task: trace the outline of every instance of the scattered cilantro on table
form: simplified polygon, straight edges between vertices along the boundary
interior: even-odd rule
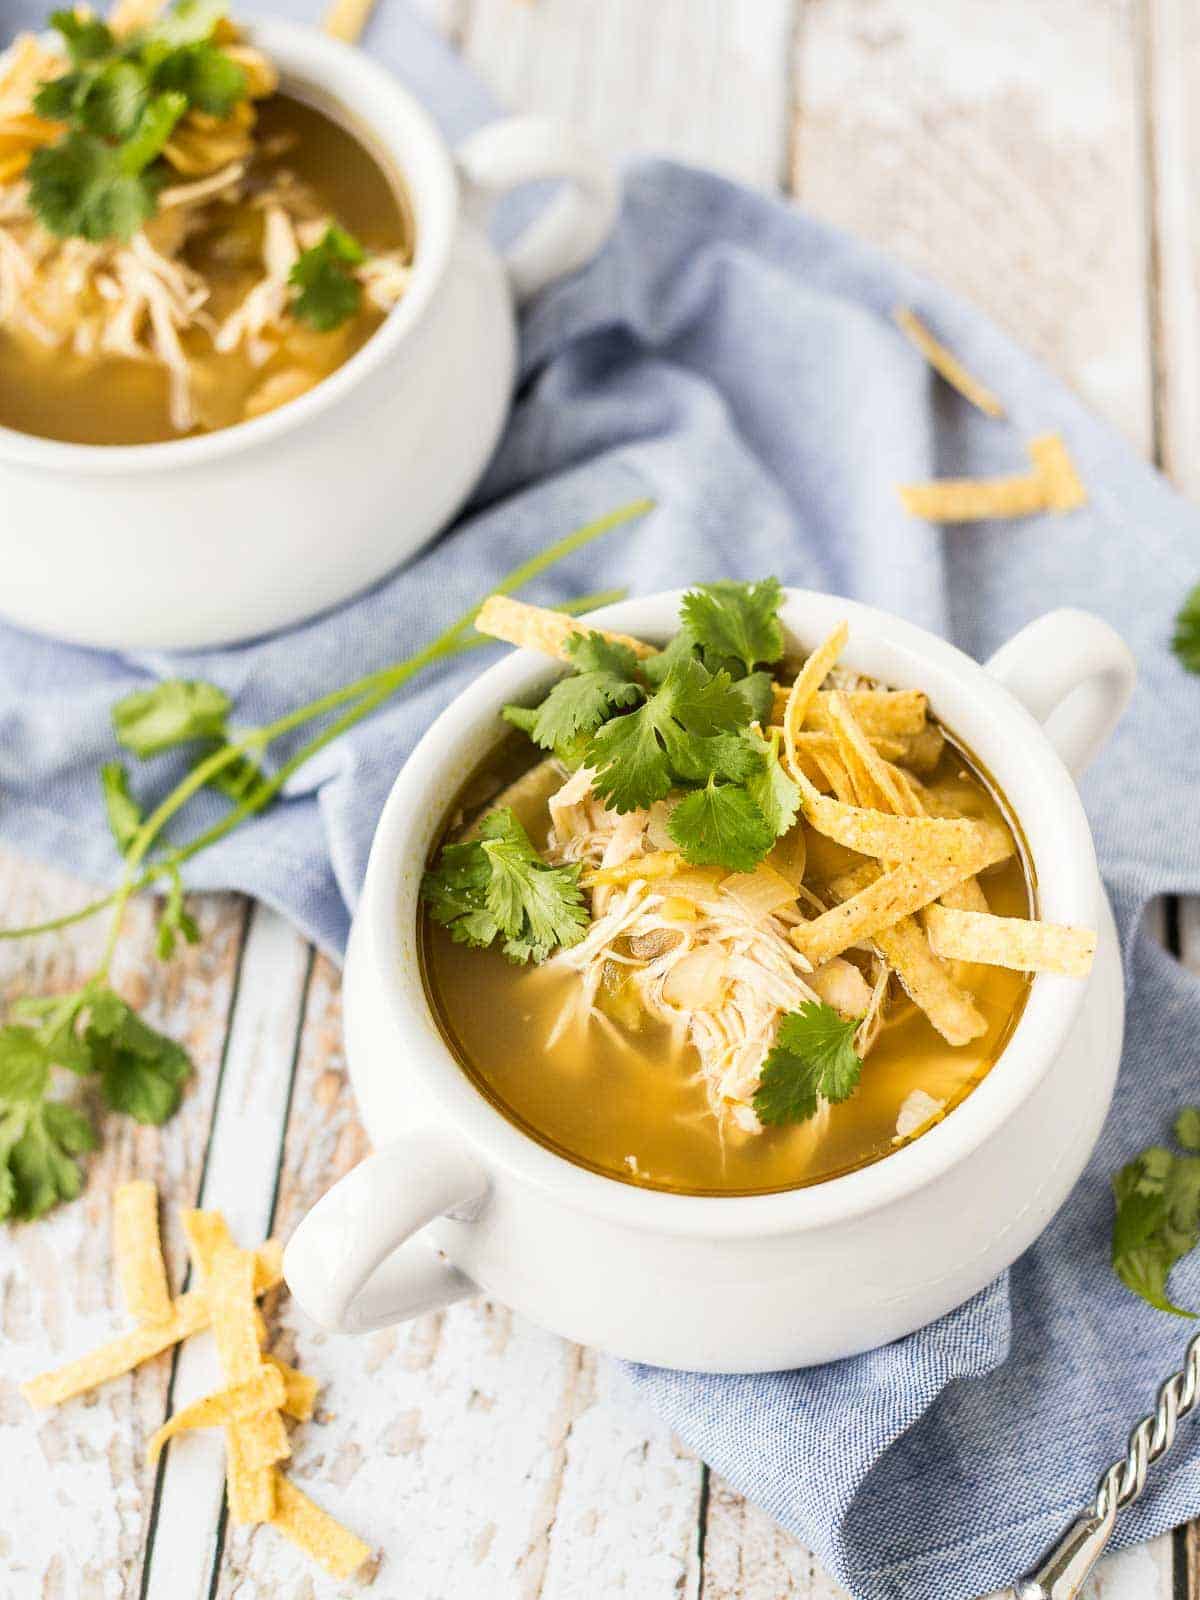
[[[66,126],[60,139],[33,152],[28,167],[29,201],[42,226],[60,237],[81,237],[93,242],[127,239],[155,213],[159,190],[169,171],[159,159],[178,121],[192,109],[224,119],[247,94],[246,72],[211,37],[226,8],[198,0],[180,0],[160,21],[120,39],[99,19],[71,10],[55,11],[49,21],[66,48],[67,70],[41,84],[32,102],[37,115]]]
[[[361,300],[361,286],[351,270],[365,261],[365,253],[361,245],[343,228],[331,224],[319,242],[301,253],[289,272],[288,283],[298,291],[291,303],[292,314],[319,332],[329,332],[357,313]]]
[[[498,937],[503,939],[502,952],[513,962],[542,961],[555,948],[573,946],[583,938],[588,916],[579,884],[580,866],[551,867],[541,859],[511,808],[491,812],[479,825],[478,838],[443,846],[436,867],[425,874],[420,890],[434,920],[447,927],[455,941],[481,947],[490,946]]]
[[[1159,1310],[1190,1318],[1197,1314],[1176,1304],[1169,1296],[1168,1279],[1173,1266],[1200,1243],[1200,1154],[1178,1154],[1165,1146],[1150,1146],[1119,1170],[1112,1182],[1115,1205],[1111,1250],[1112,1265],[1117,1275],[1128,1288]],[[1200,1107],[1190,1106],[1179,1111],[1172,1128],[1176,1142],[1187,1152],[1200,1152]]]
[[[1200,674],[1200,584],[1197,584],[1189,593],[1176,617],[1174,634],[1172,640],[1172,649],[1181,663],[1188,671]]]
[[[810,1001],[781,1018],[774,1047],[767,1056],[753,1100],[754,1109],[763,1124],[775,1125],[806,1121],[816,1114],[821,1100],[836,1103],[846,1099],[857,1086],[863,1064],[853,1045],[859,1019],[844,1020],[833,1008],[821,1002]]]

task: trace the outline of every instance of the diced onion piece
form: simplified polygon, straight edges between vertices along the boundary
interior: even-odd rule
[[[709,945],[696,950],[680,959],[671,970],[663,984],[663,996],[667,1003],[683,1010],[704,1010],[720,1005],[723,999],[726,979],[726,961],[723,953]]]
[[[864,1017],[872,1001],[872,990],[863,975],[854,964],[840,957],[836,957],[816,968],[805,980],[822,1000],[846,1019]]]
[[[945,1100],[935,1098],[922,1089],[915,1089],[907,1096],[901,1106],[898,1114],[894,1142],[900,1142],[913,1136],[938,1119],[945,1108]]]
[[[734,874],[724,880],[721,886],[724,893],[734,900],[753,916],[762,917],[770,914],[784,906],[796,902],[796,887],[764,860],[750,873]]]

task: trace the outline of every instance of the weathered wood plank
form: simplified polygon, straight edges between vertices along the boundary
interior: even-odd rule
[[[824,1573],[812,1556],[800,1543],[782,1530],[767,1514],[752,1505],[714,1473],[710,1481],[705,1549],[703,1600],[850,1600],[845,1591]]]
[[[153,1475],[144,1465],[146,1439],[164,1416],[170,1357],[163,1356],[97,1392],[51,1413],[32,1413],[16,1391],[20,1380],[103,1342],[128,1325],[112,1273],[110,1203],[113,1185],[133,1175],[154,1179],[167,1197],[193,1196],[199,1181],[244,924],[243,903],[223,895],[195,902],[203,940],[164,968],[153,959],[152,904],[144,900],[131,906],[114,973],[114,984],[152,1023],[186,1044],[197,1067],[179,1114],[160,1131],[106,1114],[102,1120],[103,1149],[90,1159],[83,1198],[37,1223],[0,1229],[0,1315],[5,1347],[0,1389],[5,1507],[0,1544],[0,1591],[12,1595],[83,1596],[137,1593],[152,1502]],[[0,986],[5,1004],[18,995],[70,990],[94,970],[103,945],[105,922],[98,919],[63,933],[0,947]],[[20,862],[6,851],[0,858],[0,908],[8,926],[61,914],[87,897],[85,889],[46,867]],[[167,1213],[163,1233],[173,1288],[180,1286],[185,1253],[173,1216]]]
[[[251,915],[228,1036],[210,1142],[198,1204],[224,1212],[234,1239],[247,1246],[259,1243],[269,1232],[310,953],[302,938],[277,914],[258,904]],[[224,1500],[225,1458],[222,1434],[212,1430],[181,1435],[165,1451],[145,1600],[202,1600],[207,1597]],[[189,1340],[179,1351],[170,1395],[173,1412],[223,1385],[212,1337],[204,1333]]]
[[[659,0],[650,8],[641,0],[607,0],[601,5],[580,4],[580,0],[537,0],[536,5],[507,0],[474,0],[460,37],[465,56],[507,106],[561,116],[615,155],[653,151],[704,164],[761,188],[776,188],[782,179],[788,134],[789,66],[794,0],[756,0],[753,6],[728,4],[725,0]]]

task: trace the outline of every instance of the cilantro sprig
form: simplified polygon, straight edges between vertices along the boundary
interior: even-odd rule
[[[101,20],[70,10],[55,11],[49,21],[64,43],[69,69],[40,86],[33,102],[38,115],[66,125],[62,138],[33,152],[28,169],[30,203],[42,226],[59,237],[80,237],[95,242],[127,239],[154,214],[167,169],[160,157],[177,123],[191,109],[226,118],[248,91],[244,69],[211,40],[225,7],[205,0],[180,0],[159,22],[119,40]]]
[[[774,1125],[803,1122],[815,1115],[822,1101],[837,1103],[849,1097],[858,1085],[863,1063],[853,1044],[859,1019],[843,1019],[833,1008],[822,1002],[810,1001],[781,1018],[774,1047],[767,1056],[753,1100],[754,1109],[763,1124]]]
[[[297,292],[291,303],[292,314],[320,332],[331,331],[356,314],[361,303],[361,286],[352,269],[366,260],[364,248],[343,228],[331,224],[320,241],[300,254],[290,270],[288,282]]]
[[[119,886],[76,911],[40,924],[0,930],[0,938],[13,939],[55,932],[109,909],[111,920],[105,952],[97,972],[75,993],[61,997],[18,1000],[0,1031],[0,1219],[35,1216],[78,1193],[82,1180],[78,1157],[96,1144],[95,1127],[81,1111],[53,1095],[53,1073],[65,1068],[95,1084],[106,1107],[148,1123],[161,1122],[177,1107],[190,1066],[183,1048],[149,1026],[112,989],[107,979],[130,897],[139,890],[166,886],[157,929],[157,954],[167,960],[181,939],[194,943],[200,931],[186,909],[181,867],[268,807],[295,771],[336,738],[376,710],[424,670],[490,641],[471,633],[478,606],[473,605],[436,639],[416,652],[352,681],[258,728],[234,729],[228,725],[233,703],[218,686],[192,680],[167,680],[125,698],[113,709],[114,737],[132,754],[150,763],[163,754],[191,759],[185,775],[153,804],[140,805],[124,765],[111,760],[100,771],[105,810],[123,864]],[[528,943],[531,955],[566,914],[556,902],[569,898],[540,880],[528,887],[518,848],[494,852],[504,884],[495,890],[495,910],[511,925],[519,904],[525,920],[511,939]],[[642,500],[623,506],[564,537],[515,568],[490,592],[510,595],[576,551],[652,508]],[[206,786],[223,790],[233,802],[223,816],[182,842],[157,850],[163,832]],[[269,773],[258,764],[268,748],[314,722],[321,725]],[[585,596],[563,608],[582,612],[621,597],[618,591]]]
[[[1177,658],[1188,671],[1200,674],[1200,584],[1197,584],[1189,593],[1176,617],[1172,648]]]
[[[681,601],[682,628],[664,649],[641,661],[627,648],[592,632],[568,642],[573,673],[559,681],[538,708],[507,707],[504,716],[570,768],[585,764],[594,770],[593,788],[608,808],[624,814],[675,796],[667,827],[688,862],[751,871],[796,819],[800,795],[779,763],[777,741],[766,741],[753,725],[766,720],[772,697],[772,674],[759,666],[782,656],[783,634],[777,615],[783,592],[775,578],[754,583],[723,582],[695,587]]]
[[[500,808],[482,819],[476,839],[443,846],[436,867],[425,874],[420,891],[434,920],[445,926],[456,941],[484,948],[501,938],[503,954],[516,963],[541,962],[556,948],[567,948],[582,940],[588,914],[579,883],[579,864],[552,868],[539,855],[511,808]]]
[[[1189,1154],[1179,1154],[1164,1146],[1150,1146],[1119,1170],[1112,1182],[1115,1205],[1111,1249],[1112,1267],[1123,1284],[1158,1310],[1193,1319],[1197,1314],[1174,1303],[1167,1289],[1172,1267],[1200,1243],[1200,1154],[1200,1108],[1187,1107],[1178,1114],[1173,1129],[1175,1140]]]

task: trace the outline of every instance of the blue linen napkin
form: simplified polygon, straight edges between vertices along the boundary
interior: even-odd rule
[[[594,265],[542,296],[523,322],[521,390],[506,437],[466,517],[433,548],[363,598],[290,633],[240,648],[176,657],[87,653],[0,626],[0,834],[9,845],[109,882],[118,864],[101,812],[96,767],[115,755],[107,713],[115,697],[162,674],[211,677],[235,698],[239,722],[264,722],[335,684],[403,655],[431,637],[507,568],[583,521],[644,493],[658,502],[652,517],[563,563],[532,591],[543,602],[616,584],[641,593],[720,576],[763,576],[855,596],[898,612],[983,657],[1033,617],[1056,605],[1084,605],[1112,621],[1137,652],[1142,680],[1127,720],[1083,786],[1121,933],[1129,993],[1128,1039],[1116,1101],[1095,1157],[1058,1219],[1006,1275],[941,1322],[881,1350],[822,1368],[767,1376],[713,1377],[636,1367],[633,1377],[692,1448],[808,1544],[859,1600],[962,1600],[1012,1580],[1079,1506],[1182,1351],[1188,1327],[1141,1304],[1108,1270],[1109,1175],[1194,1099],[1200,990],[1140,929],[1145,903],[1158,893],[1200,893],[1200,681],[1183,673],[1166,648],[1175,609],[1200,572],[1200,519],[1128,446],[981,316],[930,283],[797,211],[671,162],[643,161],[629,169],[620,226]],[[491,656],[485,653],[432,674],[303,769],[276,808],[188,866],[191,888],[237,887],[280,908],[329,951],[341,950],[378,812],[395,773],[430,720]],[[1084,511],[962,529],[940,529],[906,518],[894,493],[897,481],[1021,469],[1025,440],[1050,428],[1063,432],[1091,497]],[[374,19],[366,43],[422,95],[455,138],[491,114],[486,94],[396,0]],[[1141,1502],[1120,1521],[1117,1543],[1137,1542],[1200,1512],[1200,1430],[1187,1426]],[[917,305],[964,361],[1005,399],[1008,421],[987,420],[942,386],[888,320],[896,302]],[[1200,1259],[1180,1267],[1173,1287],[1182,1303],[1200,1303]],[[12,21],[38,23],[41,5],[9,2]],[[205,823],[224,808],[216,798],[198,804]]]

